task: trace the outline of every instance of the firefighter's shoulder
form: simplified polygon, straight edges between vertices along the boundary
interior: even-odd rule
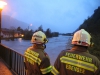
[[[63,50],[59,53],[61,54],[64,54],[70,50],[71,49],[65,49],[67,50]]]

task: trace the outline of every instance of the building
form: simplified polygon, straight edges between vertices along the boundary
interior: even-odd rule
[[[4,38],[11,38],[14,37],[12,38],[24,37],[21,35],[23,35],[20,31],[8,29],[6,28],[2,28],[1,33],[1,37]]]

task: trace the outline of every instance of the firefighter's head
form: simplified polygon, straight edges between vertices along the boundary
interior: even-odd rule
[[[45,34],[41,31],[38,31],[34,33],[31,40],[31,43],[36,44],[46,44],[48,41]]]
[[[72,40],[72,44],[74,45],[78,45],[88,47],[92,44],[91,39],[91,37],[89,33],[83,29],[78,30],[80,31],[75,32]]]

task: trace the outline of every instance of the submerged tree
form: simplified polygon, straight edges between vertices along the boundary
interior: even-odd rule
[[[33,34],[33,30],[30,30],[30,31],[26,29],[25,31],[24,29],[24,35],[23,39],[26,40],[31,40]]]
[[[52,34],[50,29],[48,28],[45,32],[45,33],[48,38],[52,37]]]

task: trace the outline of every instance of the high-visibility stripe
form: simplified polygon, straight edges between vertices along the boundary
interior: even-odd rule
[[[28,49],[27,48],[27,52],[37,57],[39,56],[39,53],[36,52],[32,50]]]
[[[39,58],[27,52],[25,52],[25,57],[28,58],[37,63],[40,65],[41,61]]]
[[[38,57],[36,57],[33,55],[27,52],[26,51],[25,55],[28,59],[29,58],[40,65],[41,61]]]
[[[55,75],[58,75],[59,73],[53,65],[51,73]]]
[[[49,66],[49,67],[43,69],[39,69],[41,70],[42,74],[45,74],[51,71],[52,67],[53,66]]]
[[[93,64],[79,60],[78,60],[71,58],[63,56],[63,57],[60,58],[61,62],[65,63],[79,67],[90,71],[95,72],[97,69],[97,67]]]

